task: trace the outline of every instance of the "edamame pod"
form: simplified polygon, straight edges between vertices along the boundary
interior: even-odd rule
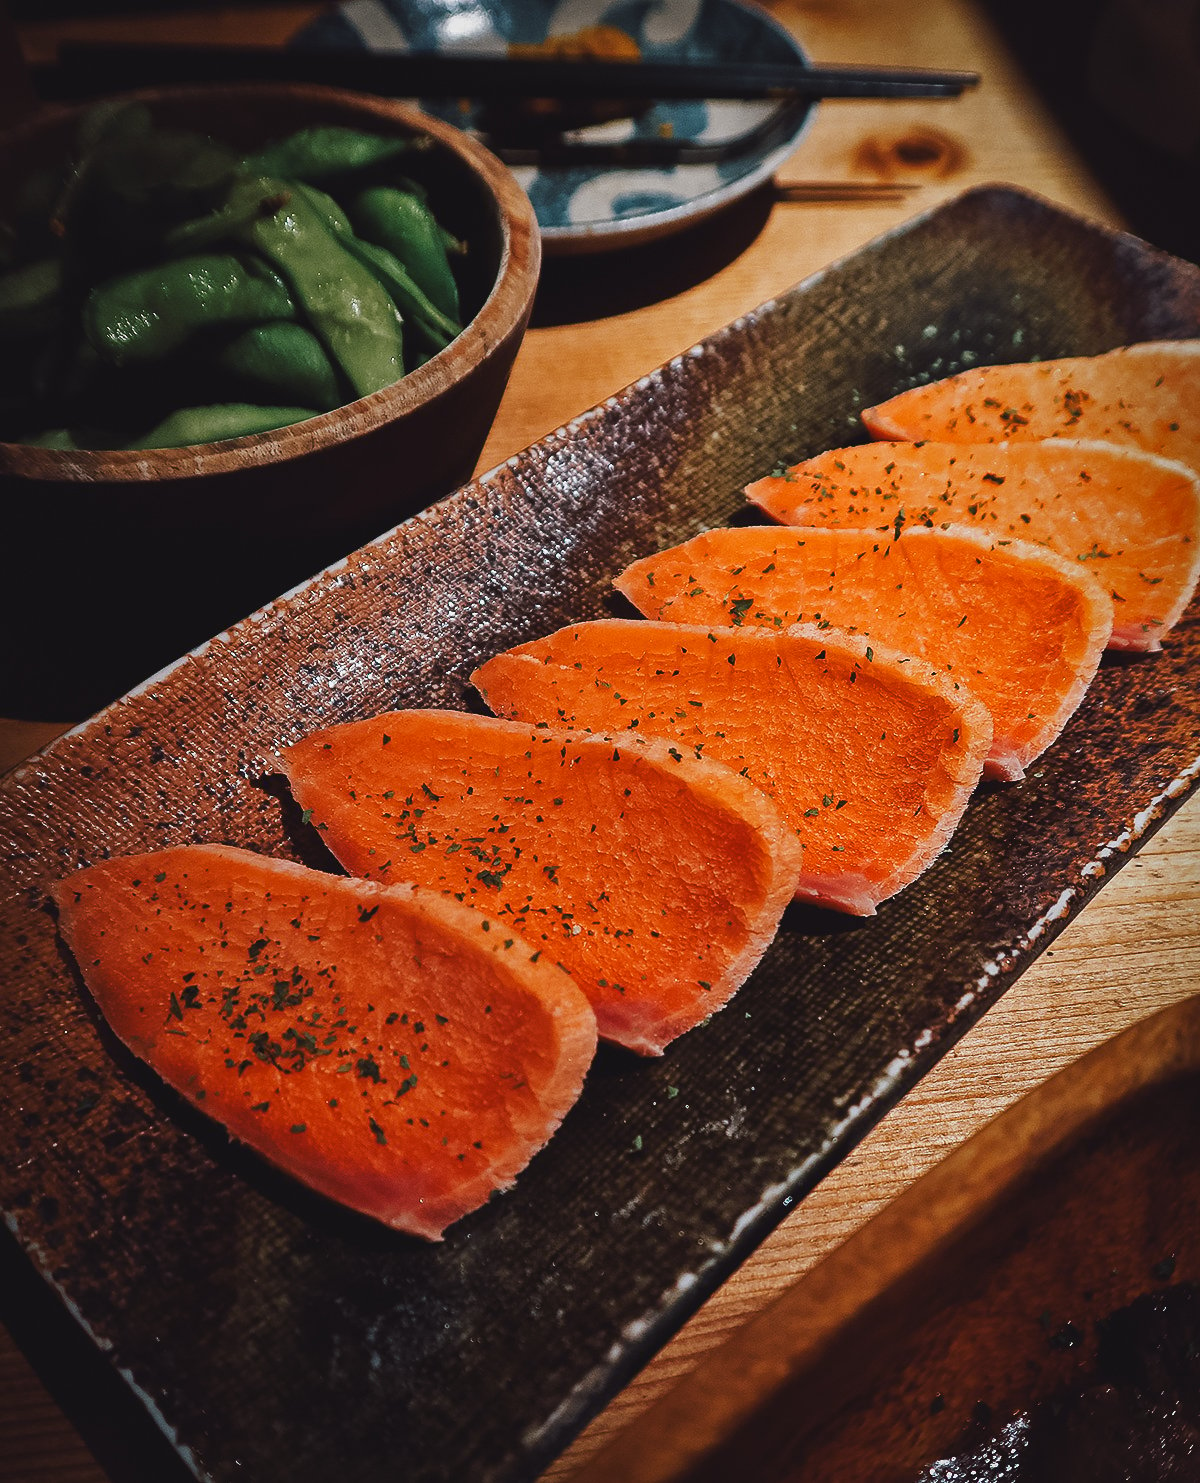
[[[289,188],[303,195],[320,216],[325,225],[339,237],[350,235],[353,231],[349,218],[335,199],[326,192],[307,182],[292,182]]]
[[[179,224],[164,233],[163,244],[168,251],[175,253],[194,253],[236,239],[243,229],[258,217],[271,215],[287,202],[288,193],[257,197],[252,194],[239,193],[215,211]]]
[[[413,280],[442,312],[457,322],[460,318],[459,293],[449,260],[444,231],[426,204],[415,195],[390,187],[380,186],[361,191],[350,204],[349,216],[357,236],[389,251],[402,263]]]
[[[404,373],[401,324],[394,305],[377,278],[343,248],[342,242],[303,193],[296,191],[272,216],[256,218],[242,229],[242,238],[280,272],[308,323],[347,378],[356,396],[365,396],[399,379]],[[243,192],[264,197],[286,193],[286,187],[268,179],[240,179],[230,192],[232,206]]]
[[[62,283],[62,265],[58,259],[47,259],[22,266],[0,276],[0,340],[11,340],[47,331],[56,323],[60,307]]]
[[[418,286],[400,262],[386,250],[356,237],[347,214],[332,197],[315,187],[301,183],[294,188],[305,197],[350,253],[373,273],[391,297],[403,321],[411,325],[433,353],[445,347],[461,330],[460,323],[442,313]]]
[[[183,447],[235,438],[272,430],[317,416],[319,412],[310,408],[287,406],[268,407],[242,403],[180,409],[169,415],[142,438],[126,445],[134,449],[149,449]]]
[[[275,322],[251,327],[239,333],[217,351],[213,359],[216,369],[226,377],[231,387],[242,387],[253,395],[261,394],[266,399],[282,399],[327,411],[345,401],[336,371],[323,347],[311,331],[297,323]]]
[[[283,280],[267,266],[226,254],[212,254],[185,258],[109,280],[93,289],[84,305],[83,322],[88,339],[106,361],[117,366],[154,359],[176,350],[201,330],[216,326],[295,318],[295,308]]]
[[[391,162],[418,148],[429,147],[425,138],[394,138],[331,125],[303,129],[246,157],[242,169],[254,175],[287,178],[317,183]]]
[[[55,428],[17,440],[24,446],[61,451],[80,451],[80,446],[71,430],[64,428]]]
[[[460,332],[461,326],[438,310],[414,282],[398,259],[386,250],[352,235],[343,240],[346,249],[374,274],[393,300],[408,324],[420,333],[435,353],[450,343]]]

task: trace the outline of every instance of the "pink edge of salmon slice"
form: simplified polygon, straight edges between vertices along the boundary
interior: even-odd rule
[[[921,678],[962,708],[962,725],[974,735],[964,762],[963,774],[953,791],[952,801],[943,809],[935,829],[929,834],[921,851],[902,861],[882,884],[873,887],[865,876],[849,870],[839,876],[824,899],[816,893],[816,884],[802,877],[797,887],[797,899],[810,900],[854,915],[873,916],[878,906],[918,879],[947,848],[984,773],[991,746],[993,731],[990,712],[965,689],[957,690],[942,674],[926,668],[925,661],[915,660],[921,667]],[[907,667],[915,657],[832,630],[822,630],[809,625],[794,625],[789,633],[803,633],[807,638],[827,646],[832,635],[865,653],[870,647],[876,659],[905,667],[905,673],[912,677]]]

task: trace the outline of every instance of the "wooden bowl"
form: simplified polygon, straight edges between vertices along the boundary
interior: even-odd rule
[[[957,1149],[715,1351],[577,1474],[578,1483],[720,1483],[739,1477],[761,1483],[910,1483],[937,1461],[947,1479],[983,1476],[948,1463],[1015,1418],[1066,1411],[1081,1390],[1109,1405],[1096,1376],[1102,1328],[1114,1312],[1174,1285],[1200,1281],[1200,1000],[1199,995],[1169,1007],[1110,1040],[1044,1083]],[[1086,1463],[1077,1471],[1052,1471],[1053,1478],[1094,1477]],[[1011,1476],[998,1462],[986,1476]]]
[[[0,611],[9,638],[0,675],[0,713],[67,718],[94,710],[184,651],[458,486],[470,476],[494,418],[531,311],[540,265],[540,241],[531,204],[505,166],[468,136],[403,104],[331,89],[288,85],[250,85],[137,92],[161,123],[199,130],[247,149],[312,123],[332,123],[433,140],[405,171],[420,174],[438,218],[470,246],[460,282],[468,324],[450,346],[391,386],[299,424],[263,434],[180,449],[62,452],[0,442],[0,490],[6,563]],[[48,110],[0,138],[0,201],[9,200],[26,173],[70,156],[82,108]]]

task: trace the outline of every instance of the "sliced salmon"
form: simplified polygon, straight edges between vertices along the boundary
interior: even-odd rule
[[[589,1003],[560,968],[531,960],[532,949],[499,923],[430,891],[345,879],[224,846],[183,846],[151,854],[105,860],[56,884],[60,930],[114,1033],[165,1080],[261,1155],[325,1195],[398,1229],[431,1240],[514,1178],[553,1132],[578,1095],[597,1042]]]
[[[693,753],[731,765],[772,798],[803,846],[803,864],[794,884],[795,895],[861,916],[915,878],[946,844],[981,774],[993,731],[985,707],[921,661],[802,624],[783,633],[615,619],[582,623],[493,657],[471,677],[495,712],[523,720],[616,733],[623,728],[670,739]]]
[[[1084,695],[1111,634],[1113,602],[1086,568],[1026,542],[996,543],[984,533],[961,527],[949,531],[907,528],[898,539],[862,531],[814,528],[787,530],[774,527],[714,528],[671,550],[634,562],[614,585],[648,618],[680,622],[783,628],[801,622],[837,627],[924,659],[967,685],[991,713],[995,732],[984,775],[1013,781],[1056,737]]]
[[[510,926],[552,961],[563,963],[592,1003],[601,1035],[650,1056],[729,1001],[771,942],[800,867],[799,845],[768,798],[729,768],[685,756],[666,742],[624,737],[614,741],[458,712],[414,709],[324,729],[289,748],[280,760],[296,797],[322,829],[325,842],[350,872],[382,880],[411,879],[488,912],[502,931]]]
[[[1043,545],[1093,572],[1114,602],[1112,648],[1154,651],[1185,609],[1200,575],[1200,480],[1185,466],[1141,451],[1065,440],[973,446],[938,443],[878,443],[831,451],[748,486],[747,496],[776,519],[794,525],[869,528],[897,533],[914,525],[943,528],[971,524],[998,539],[1020,539]]]
[[[1139,448],[1186,464],[1200,473],[1200,340],[1139,343],[1096,356],[975,368],[903,393],[862,413],[863,422],[875,438],[973,443],[1061,438],[1106,442]]]

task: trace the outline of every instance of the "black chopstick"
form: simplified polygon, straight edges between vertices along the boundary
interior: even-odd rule
[[[209,82],[273,81],[326,84],[400,97],[620,99],[670,99],[954,98],[979,81],[976,73],[869,67],[809,67],[799,63],[723,63],[592,61],[422,52],[402,53],[263,47],[227,47],[89,42],[62,43],[56,65],[35,70],[35,81],[43,98],[73,98],[149,86]]]

